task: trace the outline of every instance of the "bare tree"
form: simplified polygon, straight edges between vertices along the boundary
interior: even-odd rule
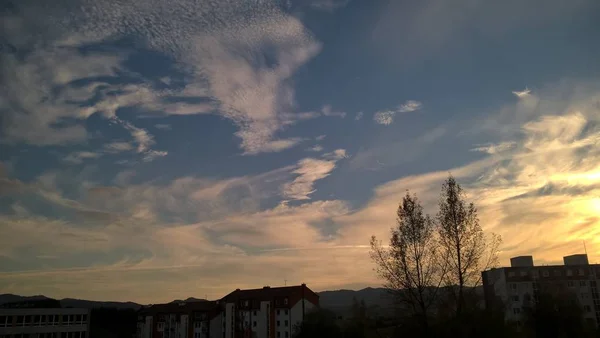
[[[498,249],[501,242],[500,236],[493,234],[487,239],[479,223],[476,206],[472,203],[467,203],[465,194],[461,187],[451,175],[443,184],[439,206],[439,211],[437,217],[439,238],[442,254],[448,266],[448,272],[445,276],[445,280],[450,289],[455,302],[456,315],[460,316],[465,305],[465,289],[478,286],[481,282],[481,272],[497,265],[498,261]]]
[[[415,195],[411,196],[408,191],[397,211],[397,226],[391,229],[390,245],[384,248],[374,235],[371,239],[371,257],[376,264],[379,276],[386,281],[385,286],[395,291],[403,305],[407,306],[410,314],[421,319],[421,324],[426,332],[429,325],[428,316],[436,300],[437,292],[442,284],[444,272],[443,262],[438,257],[438,244],[435,238],[435,225],[431,218],[423,213],[423,208]]]

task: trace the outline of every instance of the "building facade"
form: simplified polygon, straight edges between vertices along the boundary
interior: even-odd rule
[[[319,305],[319,297],[304,284],[299,286],[279,287],[264,287],[260,289],[236,290],[217,301],[175,303],[155,305],[141,309],[138,316],[137,332],[138,338],[291,338],[297,325],[301,324],[305,314],[311,309]]]
[[[218,303],[211,301],[195,301],[193,302],[185,302],[154,305],[142,308],[138,313],[137,332],[137,337],[142,338],[204,338],[221,337],[219,329],[220,327],[220,321],[216,324],[215,319],[220,319],[220,313]]]
[[[493,269],[482,272],[485,299],[487,307],[500,301],[505,307],[505,318],[518,324],[522,322],[525,308],[531,306],[541,292],[564,292],[576,297],[583,311],[583,315],[586,321],[595,325],[600,325],[600,296],[598,292],[598,284],[600,284],[600,264],[589,264],[587,255],[582,254],[563,257],[564,265],[534,266],[532,256],[523,256],[511,258],[511,266]]]
[[[89,337],[89,321],[90,317],[88,309],[67,308],[53,307],[55,308],[16,307],[14,308],[4,308],[0,309],[0,337],[5,338],[84,338]]]
[[[223,318],[223,338],[292,338],[296,326],[302,323],[305,314],[311,309],[319,306],[319,296],[311,290],[304,284],[299,286],[281,287],[264,287],[260,289],[242,290],[238,289],[219,300],[224,305]]]

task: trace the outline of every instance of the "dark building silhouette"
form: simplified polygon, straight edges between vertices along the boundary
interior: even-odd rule
[[[499,301],[503,303],[506,310],[505,319],[520,323],[524,313],[523,308],[531,305],[541,291],[563,290],[572,294],[577,297],[579,303],[582,308],[584,317],[587,321],[596,325],[600,325],[600,296],[598,292],[598,285],[600,281],[600,264],[589,264],[586,253],[563,257],[564,265],[534,266],[532,256],[523,256],[511,258],[511,266],[493,269],[482,272],[485,299],[487,307]]]

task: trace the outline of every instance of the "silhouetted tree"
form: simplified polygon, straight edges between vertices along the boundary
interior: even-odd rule
[[[416,319],[419,323],[415,327],[420,327],[426,335],[429,325],[429,316],[432,307],[435,303],[437,294],[445,273],[445,261],[440,257],[439,246],[435,236],[435,226],[433,220],[425,214],[417,196],[407,193],[397,210],[397,226],[391,230],[390,244],[387,248],[382,246],[374,235],[371,240],[371,257],[377,265],[377,271],[380,277],[386,281],[385,286],[393,291],[407,311],[407,317],[412,321]]]
[[[451,175],[443,184],[437,217],[439,238],[441,249],[441,256],[445,259],[448,266],[448,272],[445,276],[446,284],[454,302],[455,313],[456,317],[460,317],[466,304],[465,290],[478,286],[481,282],[481,272],[497,265],[498,261],[497,254],[501,240],[498,235],[492,234],[490,238],[486,238],[480,225],[475,204],[467,203],[465,194],[461,187]]]

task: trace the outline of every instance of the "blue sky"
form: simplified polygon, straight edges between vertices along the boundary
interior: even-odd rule
[[[582,251],[584,239],[592,262],[600,257],[600,85],[599,4],[594,0],[557,1],[382,1],[338,0],[186,1],[101,1],[74,0],[51,2],[16,0],[0,8],[2,31],[0,42],[0,292],[68,297],[156,302],[191,296],[217,298],[234,288],[306,282],[315,290],[378,285],[367,250],[371,234],[384,239],[394,222],[395,207],[407,189],[418,194],[429,212],[434,213],[440,185],[449,172],[456,176],[479,207],[482,226],[503,236],[501,263],[514,255],[533,254],[538,263],[560,262],[561,256]]]

